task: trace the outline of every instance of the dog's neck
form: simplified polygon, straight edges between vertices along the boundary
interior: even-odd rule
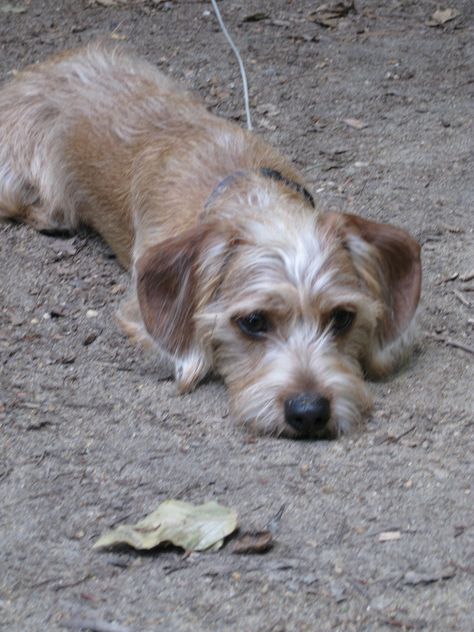
[[[255,174],[279,183],[297,193],[313,208],[315,208],[315,204],[313,196],[302,184],[287,178],[279,171],[268,167],[260,167]],[[230,174],[220,181],[208,197],[203,210],[205,214],[217,201],[218,198],[228,191],[233,185],[237,181],[243,178],[249,177],[254,172],[243,170],[237,170]]]

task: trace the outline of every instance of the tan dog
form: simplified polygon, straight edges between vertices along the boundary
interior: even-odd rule
[[[142,60],[120,50],[96,45],[53,58],[20,74],[0,91],[0,218],[22,220],[43,231],[72,230],[83,224],[99,232],[132,275],[131,292],[119,315],[124,329],[136,339],[151,339],[174,361],[179,391],[190,391],[212,369],[221,375],[229,388],[232,416],[261,432],[312,437],[336,435],[357,426],[371,403],[362,373],[383,377],[400,364],[409,349],[411,322],[419,300],[421,271],[418,245],[405,231],[350,215],[316,212],[312,198],[294,169],[277,153],[257,137],[209,113],[199,101]]]

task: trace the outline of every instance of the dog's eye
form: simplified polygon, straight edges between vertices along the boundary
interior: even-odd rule
[[[331,326],[333,331],[337,334],[345,332],[350,329],[354,321],[355,317],[355,313],[344,309],[335,309],[331,314]]]
[[[267,316],[261,312],[253,312],[245,316],[236,318],[235,321],[242,332],[247,335],[254,338],[258,338],[270,330],[270,325]]]

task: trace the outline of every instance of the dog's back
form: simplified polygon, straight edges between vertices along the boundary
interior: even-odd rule
[[[134,162],[139,154],[152,142],[155,134],[163,138],[163,129],[173,133],[173,120],[191,121],[199,110],[207,114],[198,101],[148,63],[120,49],[95,44],[86,48],[55,56],[46,62],[26,69],[0,91],[0,219],[15,219],[28,222],[42,231],[73,230],[82,222],[99,231],[115,250],[122,263],[128,266],[132,239],[131,197]]]
[[[128,268],[133,257],[132,248],[143,250],[142,238],[155,243],[196,223],[196,209],[202,209],[209,194],[224,177],[237,170],[252,170],[264,167],[277,170],[289,178],[298,180],[299,176],[277,152],[239,127],[209,113],[198,99],[158,71],[155,67],[120,47],[94,44],[86,48],[58,55],[21,73],[0,91],[0,219],[10,218],[28,222],[40,231],[73,230],[81,223],[92,227],[109,243],[124,266]],[[143,234],[137,235],[137,225]]]

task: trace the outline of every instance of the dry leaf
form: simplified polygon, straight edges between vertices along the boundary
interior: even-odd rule
[[[7,3],[7,4],[0,6],[0,12],[7,13],[14,13],[19,14],[27,12],[27,8],[22,6],[17,6]]]
[[[461,14],[457,9],[446,8],[448,9],[440,9],[434,12],[431,19],[428,23],[429,26],[439,26],[444,24],[456,18]]]
[[[216,550],[222,546],[224,538],[233,532],[237,527],[237,516],[236,512],[213,501],[201,505],[195,506],[187,502],[175,500],[166,500],[157,509],[135,525],[120,525],[113,530],[101,536],[92,548],[101,548],[123,544],[128,544],[138,550],[148,550],[157,546],[161,543],[170,543],[190,551]]]
[[[248,15],[243,18],[243,22],[256,22],[268,19],[271,17],[269,15],[263,12],[256,12],[256,13]]]
[[[470,281],[474,279],[474,270],[471,271],[461,275],[459,278],[462,282],[466,282]]]
[[[378,538],[379,542],[383,542],[399,540],[401,536],[401,535],[400,531],[386,531],[388,532],[384,532],[380,533]]]
[[[119,4],[125,4],[127,0],[94,0],[95,4],[102,5],[100,6],[108,7],[115,6]]]
[[[404,579],[404,583],[408,585],[428,584],[443,580],[451,579],[456,574],[455,570],[451,565],[438,571],[430,573],[422,573],[415,571],[409,571],[405,574]]]
[[[354,0],[344,0],[330,4],[323,4],[307,16],[308,21],[314,22],[322,26],[331,28],[336,26],[339,19],[348,15],[351,11],[355,12]]]
[[[344,123],[349,126],[359,130],[363,129],[367,127],[366,123],[359,119],[353,118],[346,118],[348,119],[344,119]]]
[[[263,103],[265,104],[261,104],[256,107],[256,111],[260,114],[265,115],[272,117],[273,116],[277,116],[280,112],[280,111],[277,106],[271,103]]]
[[[48,241],[48,245],[57,255],[61,257],[68,256],[73,256],[78,253],[78,248],[76,242],[75,237],[68,239],[54,238]]]
[[[263,530],[265,531],[247,532],[243,533],[236,539],[232,548],[232,553],[237,554],[251,554],[256,553],[258,554],[268,552],[273,546],[274,542],[272,532],[268,530]]]

